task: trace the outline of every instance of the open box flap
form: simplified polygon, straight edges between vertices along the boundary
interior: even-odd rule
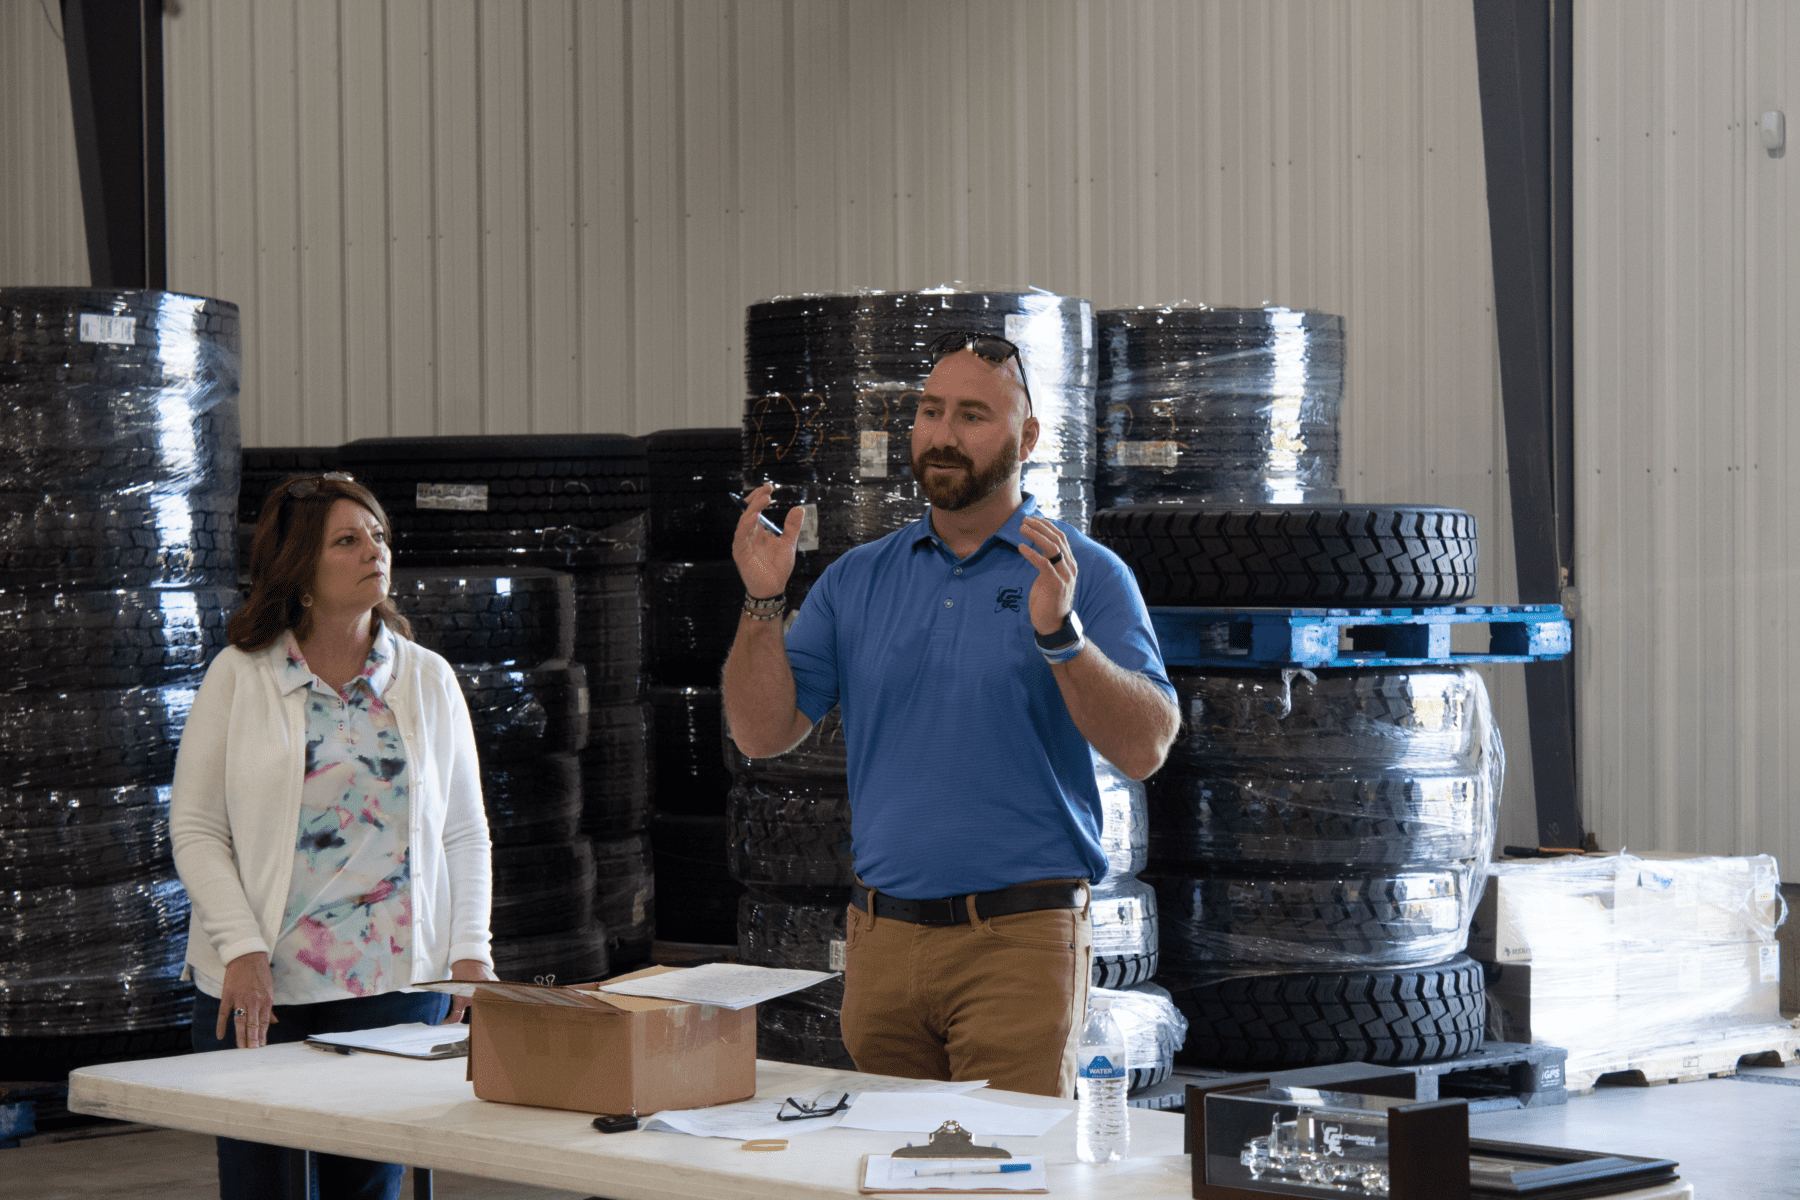
[[[655,998],[597,992],[598,983],[563,986],[501,981],[472,981],[443,980],[412,985],[421,990],[464,996],[476,999],[487,998],[523,1004],[637,1012],[644,1012],[681,1006],[687,1002]],[[603,981],[611,982],[652,976],[684,968],[654,966]]]

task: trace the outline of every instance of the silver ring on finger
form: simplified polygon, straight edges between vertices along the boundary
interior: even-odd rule
[[[245,1018],[247,1014],[245,1009],[241,1008],[236,1008],[231,1011],[234,1018]]]

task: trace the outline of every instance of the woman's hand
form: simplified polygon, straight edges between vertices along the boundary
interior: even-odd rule
[[[268,1025],[279,1022],[273,1013],[273,983],[269,957],[266,952],[254,952],[239,956],[227,964],[214,1037],[224,1041],[228,1022],[234,1029],[237,1048],[256,1048],[266,1045]]]
[[[496,978],[492,971],[484,964],[477,960],[456,960],[452,965],[450,979],[464,981],[490,980]],[[452,995],[450,1011],[441,1024],[460,1023],[464,1012],[470,1002],[470,997]]]

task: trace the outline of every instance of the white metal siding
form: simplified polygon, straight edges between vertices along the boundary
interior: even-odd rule
[[[1463,0],[249,0],[186,0],[166,22],[170,286],[238,301],[245,316],[244,434],[248,445],[330,444],[361,436],[651,429],[735,424],[741,412],[743,307],[777,293],[937,285],[1041,286],[1110,307],[1179,301],[1314,307],[1345,315],[1350,338],[1343,481],[1352,499],[1446,503],[1476,512],[1484,535],[1483,601],[1516,600],[1498,395],[1472,14]],[[1509,796],[1530,797],[1522,690],[1516,668],[1488,672],[1515,759]],[[1530,803],[1509,801],[1502,837],[1533,840]],[[80,248],[71,152],[64,191]],[[31,16],[23,3],[0,15],[9,32]]]
[[[1595,0],[1576,8],[1577,557],[1575,579],[1582,601],[1580,746],[1587,817],[1606,847],[1777,853],[1791,878],[1800,850],[1792,787],[1797,654],[1793,571],[1800,534],[1800,424],[1790,417],[1796,365],[1791,291],[1800,263],[1800,208],[1789,182],[1793,159],[1764,153],[1756,129],[1759,114],[1800,100],[1800,12],[1781,0]]]
[[[58,6],[17,1],[0,6],[0,286],[85,286],[90,280],[81,205],[70,98]]]

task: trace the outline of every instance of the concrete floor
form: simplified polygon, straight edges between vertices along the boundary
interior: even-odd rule
[[[1745,1069],[1738,1076],[1649,1088],[1605,1087],[1565,1105],[1476,1115],[1470,1122],[1474,1136],[1676,1159],[1699,1200],[1800,1200],[1800,1067]],[[174,1131],[148,1131],[0,1151],[0,1200],[69,1200],[101,1196],[157,1200],[211,1200],[217,1194],[212,1138]],[[439,1172],[435,1194],[443,1200],[579,1200],[580,1195]]]

